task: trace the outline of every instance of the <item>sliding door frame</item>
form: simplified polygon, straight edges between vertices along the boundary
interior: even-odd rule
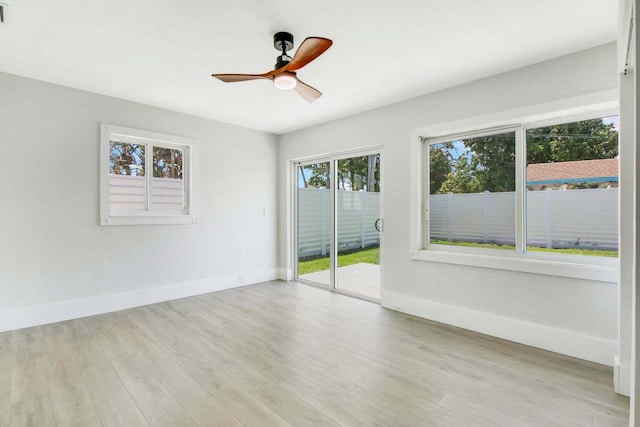
[[[292,174],[290,178],[292,183],[293,195],[292,235],[293,239],[292,249],[293,273],[293,280],[324,289],[334,290],[335,286],[335,271],[333,267],[335,236],[334,230],[335,216],[333,213],[335,210],[335,200],[333,196],[334,192],[333,188],[335,184],[334,177],[334,169],[330,157],[326,156],[310,158],[302,160],[295,160],[290,162],[291,166]],[[299,213],[299,202],[298,173],[300,167],[317,163],[329,163],[330,201],[330,219],[329,223],[330,237],[329,242],[330,276],[330,280],[328,285],[299,278],[298,266],[299,242],[299,231],[298,227],[299,221],[298,217]]]
[[[336,226],[338,213],[337,206],[337,179],[336,166],[338,161],[354,157],[380,154],[380,191],[379,216],[382,220],[382,227],[380,233],[380,285],[381,295],[384,288],[383,283],[383,262],[384,216],[383,212],[384,164],[383,145],[366,147],[317,156],[289,160],[290,172],[290,181],[292,185],[291,221],[292,250],[289,255],[293,269],[293,280],[333,292],[342,294],[377,303],[379,304],[380,300],[336,288],[336,275],[338,259],[338,251],[336,246],[338,230]],[[329,286],[299,278],[298,269],[298,176],[299,166],[325,162],[329,162],[330,166],[330,224],[330,282]]]

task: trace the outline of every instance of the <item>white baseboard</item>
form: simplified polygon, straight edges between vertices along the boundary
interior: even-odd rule
[[[216,277],[129,291],[49,304],[28,307],[0,312],[0,332],[18,329],[84,317],[116,311],[166,301],[262,282],[278,279],[278,269],[268,269],[264,270]]]
[[[617,351],[617,344],[615,340],[610,340],[506,317],[486,313],[455,306],[448,305],[391,292],[383,291],[381,301],[383,307],[439,322],[547,350],[598,363],[609,366],[613,365],[615,355]]]
[[[621,364],[620,361],[619,356],[615,356],[614,365],[614,389],[616,393],[627,396],[630,396],[631,386],[631,365]]]

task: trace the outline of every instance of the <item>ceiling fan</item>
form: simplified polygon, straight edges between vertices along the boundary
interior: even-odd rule
[[[295,88],[298,93],[306,100],[311,103],[321,96],[321,92],[299,80],[296,74],[297,71],[314,60],[327,50],[333,43],[330,39],[319,37],[309,37],[304,40],[292,58],[286,53],[293,48],[293,35],[286,32],[279,32],[274,35],[274,46],[276,50],[281,51],[281,55],[277,56],[277,61],[275,65],[275,69],[263,74],[212,74],[212,76],[224,82],[236,82],[260,79],[267,79],[272,80],[276,88],[284,90],[290,90]]]

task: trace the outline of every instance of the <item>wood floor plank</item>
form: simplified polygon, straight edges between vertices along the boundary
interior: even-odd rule
[[[454,412],[448,411],[442,411],[442,408],[434,408],[433,403],[424,400],[420,401],[415,399],[416,394],[421,395],[420,387],[429,387],[429,385],[412,384],[407,376],[397,375],[394,376],[393,370],[389,370],[384,378],[389,382],[368,382],[367,376],[363,374],[360,378],[360,382],[366,387],[372,390],[377,390],[376,387],[382,386],[377,392],[392,400],[395,400],[397,404],[418,413],[422,413],[433,421],[438,422],[442,425],[450,425],[453,423],[460,423],[464,422]],[[331,348],[332,353],[337,353],[341,350]],[[444,384],[452,382],[445,378]],[[472,424],[471,419],[468,419],[466,424]],[[379,376],[375,376],[372,378],[379,378]],[[478,420],[473,420],[474,424]],[[367,370],[371,369],[367,366]]]
[[[188,313],[193,324],[203,323],[204,317],[198,320],[194,313],[205,316],[210,322],[204,326],[210,330],[216,329],[216,323],[224,325],[226,330],[231,329],[232,333],[218,333],[215,337],[216,342],[221,344],[235,356],[241,358],[248,364],[258,369],[265,375],[320,410],[341,425],[433,425],[429,421],[397,408],[384,411],[380,409],[391,404],[352,383],[328,371],[316,366],[310,360],[302,360],[293,353],[282,353],[261,343],[261,337],[240,329],[238,324],[234,324],[212,311],[202,311],[195,300],[177,302],[176,305],[184,307],[183,313]],[[358,387],[359,395],[366,397],[368,402],[378,402],[374,410],[368,412],[353,402],[362,403],[361,399],[350,398],[349,393]],[[391,412],[398,417],[389,422]]]
[[[484,359],[488,354],[505,364],[516,363],[523,361],[528,363],[518,367],[522,369],[536,369],[538,365],[545,366],[557,376],[582,381],[582,385],[594,385],[593,380],[602,378],[597,367],[606,368],[589,362],[574,364],[575,359],[469,331],[440,324],[423,319],[386,310],[372,310],[364,303],[356,305],[357,309],[347,309],[347,303],[341,298],[334,298],[333,293],[326,296],[318,295],[318,290],[307,286],[297,286],[291,283],[270,282],[242,289],[244,290],[269,296],[277,296],[285,301],[291,301],[293,306],[314,312],[323,311],[327,314],[326,320],[334,319],[339,322],[348,319],[352,324],[368,326],[370,331],[376,331],[375,325],[383,326],[386,331],[391,331],[404,339],[422,339],[427,333],[430,340],[441,338],[449,341],[448,345],[468,353],[475,350],[480,350],[474,355]],[[610,389],[611,375],[602,386]],[[465,340],[451,340],[451,338],[463,336]],[[337,310],[334,306],[341,308]]]
[[[185,371],[189,373],[193,378],[226,407],[246,426],[290,426],[290,424],[224,374],[205,356],[201,354],[192,347],[189,341],[184,339],[180,331],[175,329],[172,324],[161,319],[147,307],[131,310],[127,314],[139,325],[175,359]]]
[[[423,383],[419,384],[415,382],[409,376],[399,376],[382,363],[378,363],[355,353],[351,353],[339,347],[334,347],[330,340],[318,342],[320,338],[315,334],[309,334],[306,340],[302,340],[295,345],[297,353],[308,359],[320,363],[326,372],[336,372],[339,376],[348,378],[355,383],[360,385],[360,389],[375,390],[377,399],[382,398],[395,404],[397,413],[400,408],[408,413],[412,413],[423,418],[423,423],[429,423],[439,425],[452,425],[452,423],[472,425],[475,421],[467,419],[462,419],[456,414],[435,405],[444,395],[443,391]],[[270,330],[285,327],[283,324],[269,324],[268,319],[264,318],[257,324],[268,325],[261,333],[268,335]],[[293,332],[283,332],[269,338],[276,341],[282,337],[293,337]],[[237,311],[243,313],[244,319],[252,315],[260,315],[247,309]],[[225,299],[225,305],[230,307],[234,304],[231,300]],[[283,341],[279,346],[284,347],[291,345]],[[296,328],[305,322],[295,321]],[[286,317],[276,316],[275,319],[286,319]],[[298,329],[297,334],[301,335],[302,329]]]
[[[373,304],[294,283],[268,282],[94,317],[0,334],[0,425],[141,425],[258,426],[320,425],[335,426],[550,426],[621,426],[628,425],[629,399],[613,393],[610,368],[387,310]]]
[[[96,341],[94,333],[87,325],[87,319],[79,319],[60,324],[73,348],[74,355],[101,422],[105,426],[145,426],[149,425],[112,365]]]
[[[596,384],[593,380],[601,380],[600,369],[605,367],[587,362],[575,364],[575,359],[468,331],[428,321],[428,320],[384,310],[379,311],[363,310],[367,306],[358,305],[358,310],[335,310],[332,306],[329,311],[326,304],[319,304],[317,290],[303,286],[294,287],[288,283],[279,284],[267,283],[242,289],[268,297],[279,297],[285,305],[290,301],[295,301],[291,305],[304,310],[315,316],[324,315],[322,320],[363,326],[365,330],[371,331],[366,336],[374,335],[381,325],[389,337],[427,345],[431,342],[435,342],[439,345],[444,341],[446,346],[436,347],[434,351],[445,351],[450,348],[466,356],[472,356],[480,363],[491,363],[500,362],[500,368],[514,365],[516,369],[535,372],[540,364],[557,377],[577,381],[577,389]],[[612,376],[608,375],[606,384],[599,384],[609,390]],[[334,304],[342,306],[345,302],[338,298]],[[446,357],[455,356],[456,352],[449,352]],[[462,336],[465,340],[451,339]],[[429,340],[423,340],[427,333]],[[490,353],[491,359],[486,358]],[[399,318],[404,321],[398,323]]]
[[[12,342],[11,337],[11,332],[0,333],[0,427],[8,427],[11,422],[11,354],[12,356],[11,347]]]
[[[547,425],[565,425],[570,422],[574,425],[590,425],[592,416],[589,412],[572,406],[558,405],[552,398],[540,402],[536,405],[531,405],[523,398],[523,406],[512,412],[521,416],[523,420],[541,420]],[[512,395],[520,393],[520,389],[512,386],[508,394],[501,391],[507,384],[502,382],[484,390],[469,390],[466,394],[467,398],[477,398],[477,403],[485,405],[495,405],[502,410],[508,410],[517,402]],[[394,359],[398,360],[395,353],[403,353],[400,346],[386,353],[381,353],[377,347],[371,349],[370,354],[380,353],[380,363],[391,363]],[[249,304],[253,297],[250,291],[244,289],[234,294],[235,302],[230,299],[226,300],[227,304]],[[447,382],[452,383],[458,391],[466,386],[468,380],[478,376],[472,371],[468,373],[472,378],[464,378],[456,386],[454,381],[450,378],[440,378],[439,386],[446,387]],[[365,341],[361,341],[356,334],[349,337],[344,346],[348,347],[356,342],[358,348],[366,349],[369,344]],[[313,316],[309,307],[305,307],[295,322],[303,323]],[[282,305],[275,299],[269,306],[271,311],[280,310],[284,313],[291,308],[287,304]],[[545,408],[554,409],[545,419],[544,414],[538,414],[537,408],[544,403]],[[433,371],[430,367],[424,366],[427,371],[432,371],[429,377],[431,383],[439,377],[438,371]],[[407,361],[400,360],[395,363],[394,372],[406,367]],[[410,404],[411,400],[404,399],[402,404]],[[330,339],[334,341],[339,341],[340,337],[336,336]],[[493,400],[486,400],[487,395],[494,396]],[[502,402],[511,402],[511,405],[504,406]],[[490,381],[492,378],[484,378],[485,382]],[[415,365],[421,370],[420,363]],[[432,412],[432,418],[438,412]],[[270,294],[267,298],[273,298]],[[331,327],[326,330],[332,331]],[[402,390],[407,388],[403,385]]]
[[[195,423],[149,370],[144,363],[125,341],[111,330],[111,316],[107,317],[94,317],[86,320],[91,325],[95,325],[94,329],[97,341],[107,358],[116,371],[148,423],[153,426],[178,426],[193,427]]]
[[[147,368],[170,393],[174,398],[199,426],[239,427],[243,424],[225,407],[208,392],[179,365],[177,361],[169,356],[166,351],[153,341],[151,337],[128,317],[122,313],[114,313],[115,321],[114,331],[122,337],[131,347],[145,364]]]
[[[544,402],[544,406],[552,409],[557,406],[556,411],[553,411],[553,418],[546,421],[550,426],[554,422],[559,425],[563,424],[562,419],[562,413],[564,412],[564,418],[576,424],[590,425],[591,421],[591,415],[586,411],[581,411],[578,404],[576,408],[560,406],[554,401],[560,396],[557,389],[553,389],[549,394],[554,398]],[[403,342],[398,342],[396,346],[385,353],[379,351],[381,344],[376,342],[375,348],[371,348],[372,353],[377,350],[383,360],[396,365],[397,368],[405,369],[409,368],[424,375],[428,375],[431,381],[437,379],[437,372],[429,374],[430,367],[424,366],[409,359],[398,359],[397,356],[401,356],[406,353],[407,349],[403,348]],[[484,396],[490,393],[500,399],[496,399],[497,404],[506,400],[500,397],[507,397],[512,401],[521,394],[519,384],[517,388],[514,384],[509,384],[502,381],[499,383],[495,384],[494,390],[488,388],[485,393],[480,390],[467,394],[470,397],[475,396]],[[477,371],[477,364],[475,364],[475,359],[470,359],[468,366],[467,378],[463,377],[459,378],[462,382],[457,384],[451,380],[451,384],[458,391],[468,383],[470,384],[474,383],[474,379],[482,379],[484,383],[495,382],[493,378],[480,376],[474,371]],[[366,340],[360,340],[359,334],[349,337],[349,342],[357,343],[359,348],[367,348],[368,344]],[[510,390],[507,396],[501,396],[499,390],[503,389]],[[446,371],[447,369],[446,364],[440,363],[439,370]],[[309,310],[304,310],[304,316],[309,318]],[[539,402],[537,407],[541,406],[543,402]],[[532,381],[538,388],[538,383]],[[390,341],[388,337],[383,341]],[[446,386],[446,383],[441,383],[442,386]],[[572,403],[579,403],[579,401],[575,401]],[[456,376],[460,372],[455,372]],[[539,381],[539,377],[534,379]]]
[[[172,310],[158,310],[158,314],[175,323],[183,336],[193,338],[190,342],[193,348],[216,364],[219,369],[250,393],[281,416],[294,425],[335,426],[335,422],[305,402],[289,392],[249,365],[243,362],[215,344],[216,337],[211,330],[206,328],[198,330],[189,322],[187,317],[189,313]]]
[[[12,344],[11,408],[11,426],[55,426],[56,422],[53,410],[45,367],[41,350],[42,340],[41,332],[39,327],[36,327],[13,331]]]
[[[498,427],[524,427],[528,425],[504,414],[490,409],[474,402],[451,393],[450,393],[439,403],[444,407],[448,408],[449,410],[465,414],[467,418],[471,418],[484,425]]]
[[[59,324],[41,326],[43,341],[43,359],[48,378],[54,414],[58,425],[71,426],[101,426],[99,418],[76,362],[73,350]]]
[[[366,416],[375,418],[382,423],[389,423],[391,417],[391,425],[438,425],[434,422],[438,417],[439,408],[435,408],[428,400],[422,399],[425,390],[419,390],[413,389],[413,395],[396,387],[390,386],[378,394],[371,393],[367,386],[370,375],[359,371],[360,375],[356,374],[343,376],[345,370],[353,369],[348,365],[353,361],[346,359],[337,363],[329,369],[325,366],[317,366],[313,360],[308,358],[302,358],[303,362],[298,375],[304,378],[305,383],[312,382],[319,384],[330,393],[338,395],[347,403],[363,409],[363,401],[361,397],[365,394],[368,402],[378,402],[374,407],[366,403],[366,408],[370,410]],[[268,330],[262,331],[255,335],[247,334],[236,328],[231,336],[241,336],[243,341],[252,343],[250,347],[259,348],[260,352],[253,352],[255,359],[261,359],[261,355],[267,354],[270,349],[260,346],[261,336],[267,337],[269,341],[277,342]],[[394,405],[387,399],[396,400],[403,396],[408,399],[403,402],[406,406],[411,400],[417,401],[421,412],[431,410],[429,415],[430,419],[421,418],[406,410]],[[211,319],[210,328],[214,325],[220,310],[214,310],[199,309],[195,306],[190,306],[181,311],[192,316],[196,312]],[[294,351],[287,354],[275,354],[275,358],[280,357],[287,360],[289,367],[294,367],[298,360],[294,359],[299,356],[299,352]],[[345,377],[353,378],[349,382],[350,386],[334,387],[331,383],[339,384],[345,382]],[[239,357],[251,353],[251,349],[241,348],[236,353]],[[264,370],[265,362],[256,362],[263,372],[271,372],[270,368]],[[275,376],[273,381],[285,381],[287,385],[291,385],[286,378],[282,379]],[[236,318],[240,322],[247,319],[246,311],[241,318]],[[359,391],[357,397],[351,393],[356,387]],[[390,407],[382,413],[378,408],[386,406]],[[288,343],[281,343],[278,347],[288,347]],[[190,304],[185,301],[180,301],[175,304]],[[225,338],[221,336],[216,336],[217,341]],[[191,323],[198,324],[197,320],[193,318]],[[296,347],[305,347],[303,342]],[[454,414],[451,418],[458,419]],[[290,380],[294,375],[288,375]],[[440,399],[439,394],[435,399]],[[314,375],[308,374],[314,371]],[[338,375],[333,374],[337,371]]]

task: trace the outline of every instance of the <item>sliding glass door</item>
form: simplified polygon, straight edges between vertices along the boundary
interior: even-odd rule
[[[332,198],[330,180],[330,161],[297,165],[297,270],[299,278],[320,285],[331,286],[331,262]]]
[[[336,160],[336,202],[337,264],[335,279],[335,287],[342,291],[374,299],[380,299],[380,229],[381,225],[380,212],[380,155],[376,153],[369,155],[359,156]]]
[[[380,211],[381,183],[380,152],[364,152],[349,156],[335,156],[304,163],[295,163],[296,173],[296,255],[297,279],[344,293],[368,299],[379,300],[381,291],[380,276],[380,233],[382,222]]]

